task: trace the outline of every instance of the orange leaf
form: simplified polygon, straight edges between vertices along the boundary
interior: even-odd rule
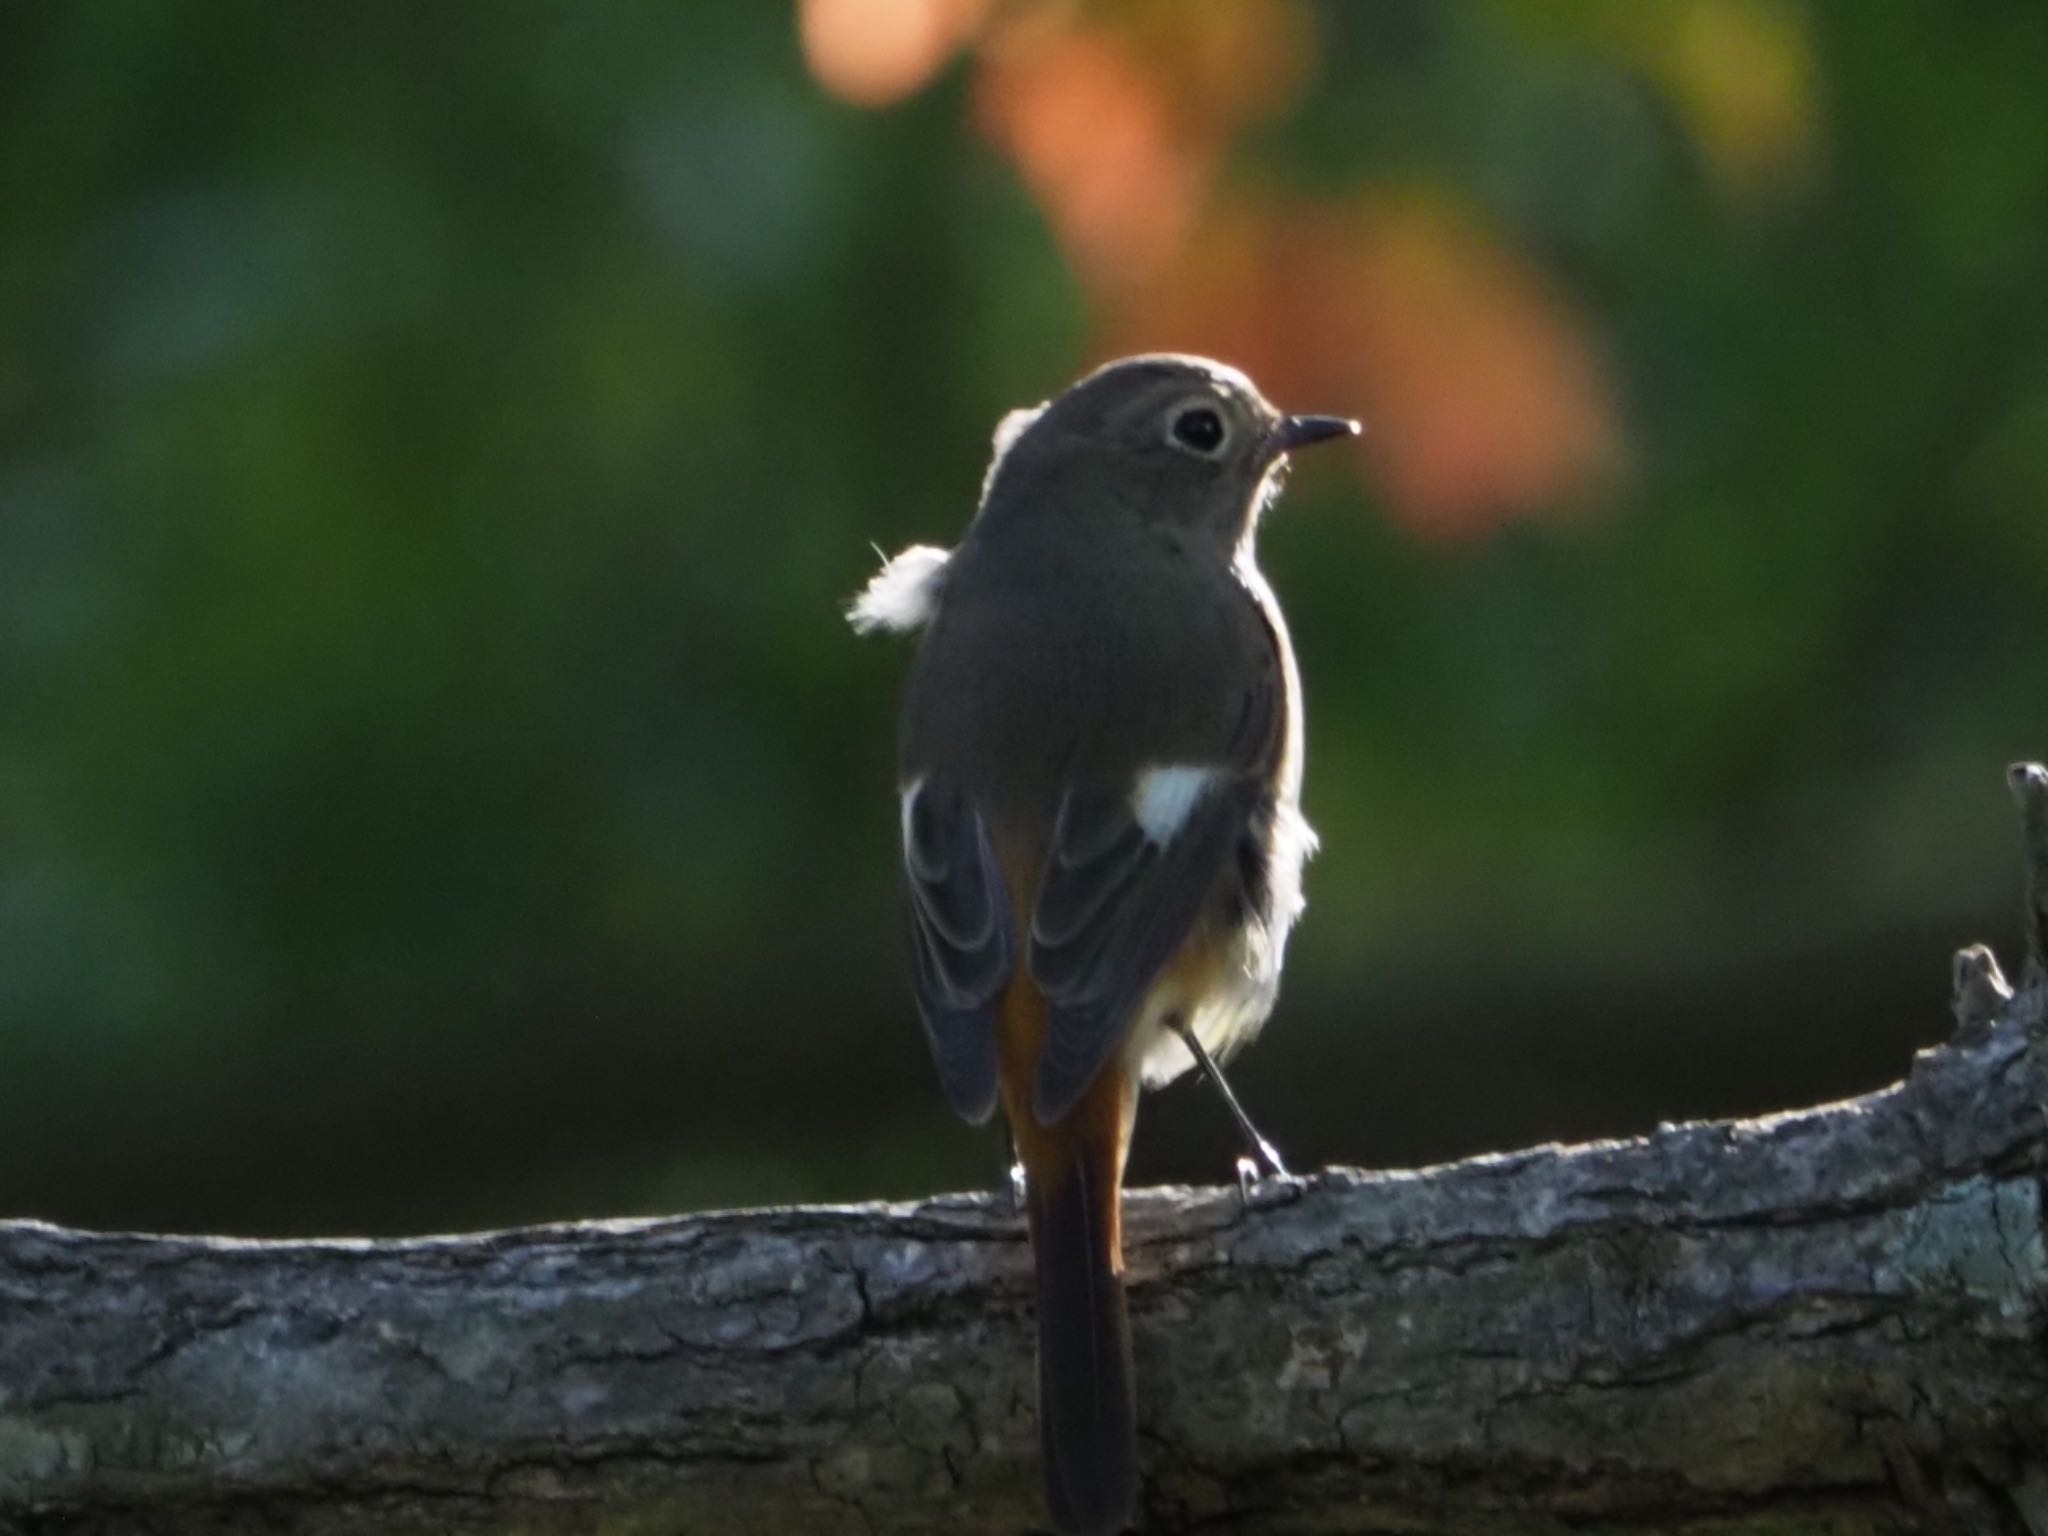
[[[809,70],[828,91],[853,104],[871,108],[889,105],[923,88],[979,29],[987,9],[987,0],[800,0],[798,12],[799,41]]]
[[[1299,409],[1354,412],[1367,422],[1360,449],[1400,518],[1437,537],[1472,536],[1511,518],[1583,504],[1606,488],[1623,462],[1621,434],[1601,367],[1579,323],[1535,271],[1469,220],[1424,197],[1381,195],[1342,213],[1293,202],[1219,209],[1142,298],[1103,317],[1110,351],[1164,347],[1213,352],[1245,367],[1276,398]]]

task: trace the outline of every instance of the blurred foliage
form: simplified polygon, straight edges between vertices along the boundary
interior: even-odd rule
[[[1297,0],[848,0],[284,6],[0,7],[0,1077],[0,1211],[103,1224],[387,1230],[740,1201],[912,1193],[994,1179],[1000,1151],[946,1119],[897,975],[889,753],[900,648],[854,642],[837,615],[882,545],[951,538],[969,515],[994,420],[1106,355],[1146,345],[1215,350],[1287,405],[1368,418],[1354,463],[1306,463],[1263,543],[1309,678],[1309,810],[1326,838],[1280,1012],[1241,1086],[1298,1161],[1412,1159],[1846,1092],[1885,1079],[1940,1028],[1948,946],[2007,934],[2015,862],[1998,770],[2048,740],[2048,8],[1721,0],[1320,4]],[[1137,1176],[1220,1177],[1232,1148],[1222,1116],[1192,1087],[1148,1109]]]

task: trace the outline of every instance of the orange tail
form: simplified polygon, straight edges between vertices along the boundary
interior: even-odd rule
[[[1027,1179],[1027,1211],[1036,1272],[1038,1345],[1038,1406],[1048,1512],[1062,1536],[1111,1536],[1134,1519],[1137,1489],[1134,1381],[1121,1255],[1120,1186],[1136,1098],[1120,1064],[1112,1061],[1069,1114],[1052,1127],[1039,1126],[1031,1112],[1031,1076],[1042,1040],[1044,1003],[1028,982],[1019,982],[1004,996],[1000,1030],[1003,1096]]]

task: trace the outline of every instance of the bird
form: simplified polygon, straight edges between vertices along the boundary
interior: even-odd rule
[[[1297,448],[1359,432],[1350,418],[1280,413],[1237,368],[1199,356],[1151,353],[1108,362],[1048,401],[1002,418],[974,517],[954,549],[917,544],[887,559],[847,610],[856,631],[921,632],[903,691],[898,744],[900,875],[913,995],[944,1098],[971,1125],[1003,1110],[1021,1175],[1036,1284],[1038,1411],[1047,1512],[1066,1536],[1119,1532],[1135,1517],[1138,1491],[1135,1396],[1121,1244],[1121,1185],[1140,1092],[1203,1066],[1272,1170],[1285,1171],[1231,1096],[1217,1065],[1256,1035],[1274,1005],[1289,931],[1303,908],[1302,870],[1317,841],[1300,809],[1304,730],[1299,676],[1281,608],[1255,560],[1254,536]]]

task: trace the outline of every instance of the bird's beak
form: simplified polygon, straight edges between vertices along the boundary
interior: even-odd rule
[[[1291,415],[1282,418],[1272,436],[1273,451],[1279,455],[1304,446],[1333,438],[1358,436],[1362,429],[1359,422],[1349,418],[1321,415]]]

